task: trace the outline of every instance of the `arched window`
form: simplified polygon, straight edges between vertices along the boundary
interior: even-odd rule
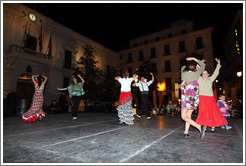
[[[26,72],[31,73],[32,72],[32,68],[29,64],[26,68]]]

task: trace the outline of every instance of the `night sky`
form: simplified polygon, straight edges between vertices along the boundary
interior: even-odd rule
[[[126,48],[129,40],[138,37],[152,33],[169,27],[171,22],[177,21],[183,19],[194,21],[194,30],[210,27],[214,27],[213,38],[214,56],[223,59],[224,55],[222,47],[226,36],[229,30],[238,10],[243,8],[243,3],[160,3],[115,3],[68,3],[24,4],[29,7],[63,25],[83,35],[114,51],[118,51]]]

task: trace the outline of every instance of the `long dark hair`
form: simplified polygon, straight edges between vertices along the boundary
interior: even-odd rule
[[[44,79],[41,75],[38,75],[37,79],[38,81],[38,87],[40,87]]]
[[[189,71],[194,71],[192,72],[196,71],[196,69],[197,63],[193,61],[188,61],[184,70],[184,72]]]

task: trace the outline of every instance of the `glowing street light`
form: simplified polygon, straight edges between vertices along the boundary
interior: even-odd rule
[[[165,91],[166,87],[165,81],[164,83],[158,83],[157,86],[157,90],[160,91]]]
[[[242,71],[238,71],[237,74],[238,77],[241,77],[242,75]]]

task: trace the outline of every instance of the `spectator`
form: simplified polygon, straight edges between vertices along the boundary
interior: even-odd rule
[[[56,114],[57,113],[61,113],[61,111],[59,105],[58,105],[56,100],[53,100],[49,107],[49,112],[52,113]]]

